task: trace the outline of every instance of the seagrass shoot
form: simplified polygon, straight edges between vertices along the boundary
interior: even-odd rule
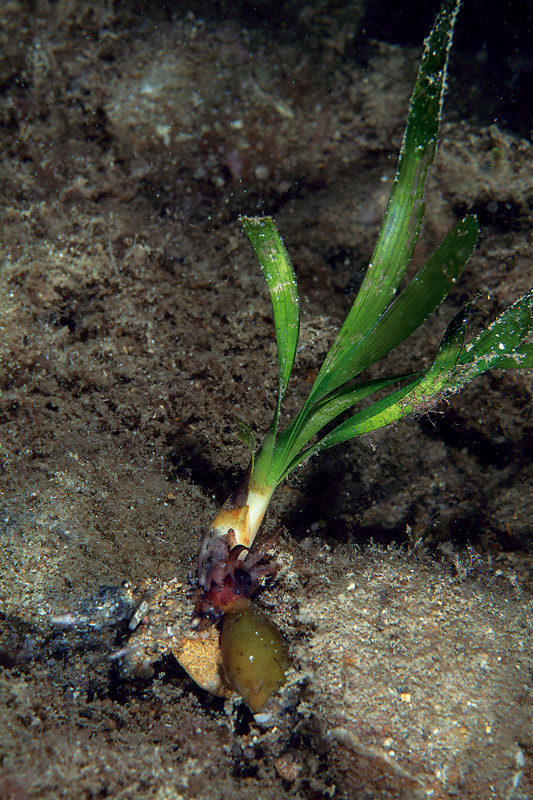
[[[436,153],[449,53],[460,0],[445,0],[427,40],[410,103],[396,174],[375,248],[354,303],[330,348],[301,409],[282,431],[279,424],[281,406],[294,364],[299,334],[299,298],[292,263],[272,218],[241,217],[241,223],[257,257],[270,294],[276,336],[278,377],[277,400],[272,420],[258,448],[251,427],[239,421],[239,430],[252,455],[241,481],[217,514],[200,547],[198,577],[203,613],[222,620],[221,648],[226,677],[254,712],[260,710],[283,681],[288,658],[281,634],[249,600],[269,569],[252,546],[274,491],[298,465],[324,450],[432,408],[489,369],[533,368],[533,345],[528,341],[533,329],[533,289],[518,299],[488,326],[466,342],[468,304],[449,322],[430,367],[413,372],[366,379],[359,376],[417,330],[444,300],[460,276],[475,247],[479,233],[478,219],[470,213],[459,220],[416,274],[400,291],[400,286],[411,261],[424,217],[424,187]]]

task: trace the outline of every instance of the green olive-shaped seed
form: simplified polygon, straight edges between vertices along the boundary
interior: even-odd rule
[[[288,666],[288,659],[284,640],[279,630],[267,616],[249,604],[246,608],[228,612],[225,616],[221,636],[221,648],[222,660],[226,676],[231,685],[242,697],[254,713],[260,711],[266,704],[271,694],[277,690],[285,681],[285,671]]]

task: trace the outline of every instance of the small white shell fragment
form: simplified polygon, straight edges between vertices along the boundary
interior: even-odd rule
[[[128,626],[130,630],[134,631],[138,626],[148,610],[149,607],[147,601],[142,601],[137,609],[131,618]]]

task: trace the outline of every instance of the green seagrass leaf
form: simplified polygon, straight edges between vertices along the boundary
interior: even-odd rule
[[[344,386],[328,395],[314,405],[303,423],[297,425],[289,425],[285,431],[279,436],[272,460],[272,473],[276,470],[283,474],[285,465],[310,442],[309,441],[327,425],[343,413],[367,397],[394,384],[398,384],[421,374],[412,372],[362,382],[356,385]],[[273,475],[272,483],[277,483],[275,475]]]
[[[276,423],[281,402],[291,375],[297,346],[299,331],[299,297],[293,267],[286,249],[271,217],[255,218],[241,217],[240,220],[259,261],[270,295],[272,306],[277,345],[278,365],[278,399],[275,419]]]
[[[458,377],[462,385],[487,370],[498,368],[527,368],[532,366],[532,345],[523,343],[533,332],[533,287],[501,314],[483,330],[465,347],[459,362],[465,368]]]
[[[491,362],[491,369],[533,369],[533,344],[524,344],[517,350],[513,350],[509,355],[497,357]]]
[[[309,405],[347,380],[342,366],[347,352],[351,351],[378,320],[391,301],[409,264],[419,233],[424,213],[424,186],[437,149],[437,138],[445,86],[446,70],[454,23],[461,0],[446,0],[426,41],[422,60],[412,97],[396,175],[376,246],[361,287],[352,307],[320,370],[309,398]]]
[[[462,272],[474,249],[479,233],[477,218],[473,215],[468,215],[454,226],[423,267],[354,348],[345,350],[330,378],[334,378],[333,384],[339,385],[353,377],[381,358],[416,330],[438,307],[448,294]]]
[[[447,328],[434,361],[429,370],[406,386],[385,397],[341,423],[317,443],[295,455],[283,475],[288,474],[300,463],[320,451],[381,428],[408,416],[424,413],[433,406],[447,390],[448,384],[456,369],[463,346],[469,309],[468,304],[456,316]]]
[[[436,310],[460,275],[475,246],[480,230],[475,216],[469,215],[456,224],[419,272],[398,295],[398,290],[412,256],[424,215],[424,186],[436,152],[451,37],[460,0],[445,0],[428,38],[411,101],[396,175],[374,253],[358,295],[326,357],[304,405],[282,434],[277,434],[281,402],[291,374],[297,346],[299,322],[298,294],[292,265],[272,218],[242,218],[243,227],[259,260],[272,300],[278,355],[278,395],[276,409],[269,431],[256,454],[252,472],[256,487],[274,487],[300,463],[320,451],[395,422],[407,416],[423,414],[446,395],[460,390],[466,383],[488,369],[533,367],[533,344],[526,341],[533,332],[533,290],[524,295],[465,347],[468,305],[450,322],[430,369],[353,384],[354,379],[412,333]],[[402,385],[323,433],[338,417],[374,393],[392,387],[393,382]],[[255,444],[251,430],[242,424],[241,435],[253,452]]]
[[[427,262],[354,349],[346,352],[335,373],[336,378],[341,384],[377,361],[418,328],[442,302],[461,273],[477,241],[479,227],[475,216],[469,214],[453,228]],[[345,389],[341,386],[313,404],[306,404],[302,412],[280,437],[275,449],[275,465],[291,462],[294,457],[324,425],[355,404],[366,395],[356,396],[359,389],[352,386]],[[349,401],[353,392],[353,401]],[[385,387],[386,383],[376,389]],[[358,386],[371,385],[366,383]]]

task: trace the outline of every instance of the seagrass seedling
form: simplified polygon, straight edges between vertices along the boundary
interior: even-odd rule
[[[229,621],[235,613],[241,614],[262,573],[257,556],[249,552],[275,488],[302,462],[324,450],[426,410],[489,369],[533,368],[533,345],[526,342],[533,329],[533,290],[527,292],[467,344],[465,340],[469,307],[465,306],[449,323],[430,368],[414,372],[365,380],[358,376],[408,337],[439,307],[461,274],[474,249],[479,233],[477,218],[470,214],[459,220],[417,274],[399,291],[400,284],[410,263],[424,216],[424,186],[436,153],[449,50],[460,0],[445,0],[426,43],[413,93],[396,174],[375,249],[353,306],[329,350],[301,410],[283,430],[279,429],[280,409],[294,363],[299,333],[299,301],[293,266],[271,217],[240,219],[258,259],[270,293],[277,344],[278,378],[277,403],[271,423],[257,451],[251,428],[239,422],[241,435],[251,450],[251,461],[241,482],[222,507],[204,539],[199,555],[198,578],[206,604],[224,613]],[[227,674],[254,710],[260,708],[283,679],[279,667],[285,656],[276,640],[272,678],[252,674],[245,690],[233,674]],[[231,642],[232,652],[236,646],[253,673],[260,659],[247,651],[247,642]]]

